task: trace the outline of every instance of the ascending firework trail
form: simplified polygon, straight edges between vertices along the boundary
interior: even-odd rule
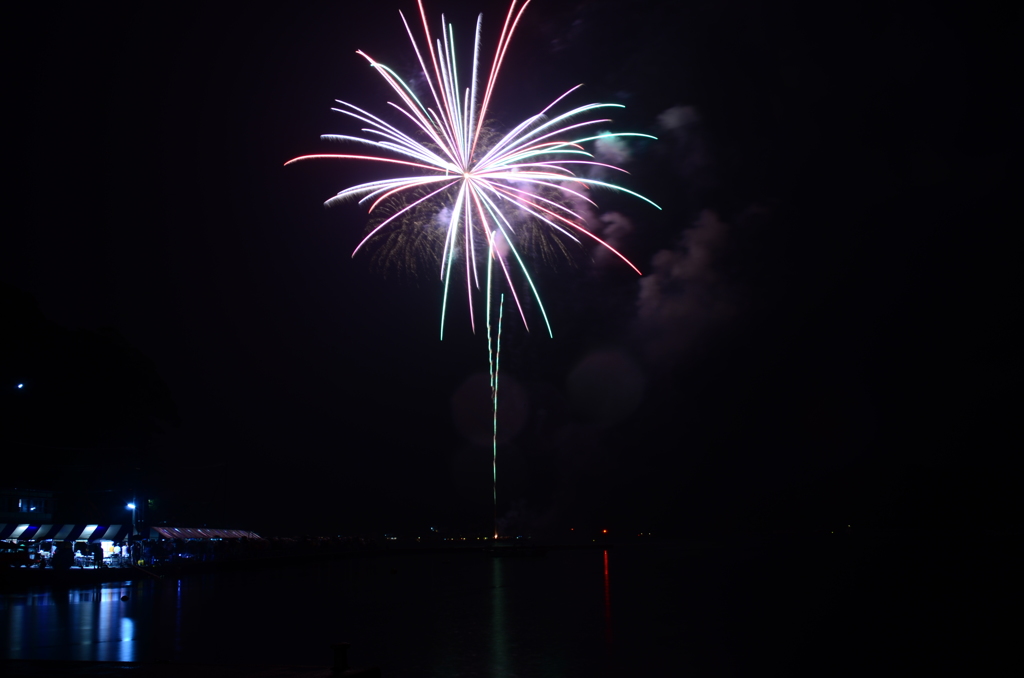
[[[497,468],[496,464],[497,452],[498,398],[498,384],[500,357],[500,348],[504,295],[502,294],[499,300],[497,334],[492,347],[491,331],[490,295],[488,295],[487,324],[487,332],[489,360],[489,371],[492,402],[492,462],[494,513],[494,539],[498,539],[497,504]]]

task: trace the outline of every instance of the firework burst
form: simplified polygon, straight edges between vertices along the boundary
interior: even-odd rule
[[[410,170],[408,175],[350,186],[328,201],[327,205],[351,198],[384,215],[354,249],[353,256],[371,239],[399,227],[423,228],[422,212],[430,203],[443,205],[433,212],[444,219],[442,237],[425,239],[440,248],[440,277],[444,284],[441,320],[442,337],[452,275],[465,276],[471,323],[475,330],[472,290],[481,288],[480,278],[485,277],[488,327],[494,270],[505,281],[525,326],[529,328],[520,295],[527,290],[536,300],[549,335],[552,328],[522,254],[523,232],[533,224],[580,243],[581,236],[595,240],[640,273],[626,257],[588,231],[576,205],[594,202],[587,196],[591,186],[623,191],[656,206],[652,201],[621,186],[578,175],[572,171],[597,166],[623,171],[617,167],[596,161],[582,144],[608,137],[653,137],[636,133],[583,133],[611,119],[590,117],[602,109],[621,108],[619,104],[593,103],[559,114],[549,113],[553,107],[580,86],[572,87],[545,108],[500,136],[485,126],[488,110],[512,36],[530,0],[512,0],[486,80],[480,80],[481,17],[477,19],[469,86],[462,85],[457,68],[453,28],[441,18],[441,36],[433,39],[421,0],[417,0],[424,38],[421,46],[404,15],[400,13],[429,90],[421,99],[395,71],[358,50],[395,92],[399,102],[387,102],[410,123],[408,132],[355,105],[340,101],[337,111],[367,125],[360,130],[368,136],[324,135],[325,140],[357,143],[371,147],[380,154],[316,154],[297,157],[285,164],[321,158],[368,160]]]

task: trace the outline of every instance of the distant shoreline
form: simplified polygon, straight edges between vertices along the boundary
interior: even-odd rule
[[[72,567],[66,570],[32,567],[9,568],[0,570],[0,594],[38,587],[85,587],[105,583],[155,579],[177,579],[184,576],[222,572],[250,570],[363,557],[429,554],[487,554],[493,549],[492,545],[453,545],[389,546],[344,551],[308,552],[239,559],[165,563],[145,567],[89,568]],[[548,550],[594,550],[612,547],[612,543],[594,543],[590,544],[537,545],[513,544],[498,546],[498,550],[541,549]]]

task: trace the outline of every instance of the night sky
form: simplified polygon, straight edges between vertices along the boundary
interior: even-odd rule
[[[506,320],[502,351],[505,438],[499,449],[499,511],[506,531],[563,536],[569,529],[696,535],[835,527],[1018,529],[1019,477],[1008,473],[1017,453],[1004,437],[1019,363],[1010,352],[1015,270],[1004,236],[1021,220],[1006,208],[1018,73],[1009,52],[1021,18],[990,3],[650,2],[534,0],[518,30],[490,112],[510,127],[582,81],[567,105],[623,103],[612,128],[660,137],[609,150],[631,174],[621,182],[665,207],[661,212],[627,196],[595,191],[596,223],[644,272],[643,278],[589,246],[567,260],[534,264],[555,336]],[[337,98],[383,113],[391,93],[355,49],[411,75],[415,64],[397,12],[415,13],[415,4],[334,2],[272,8],[255,3],[213,7],[147,3],[123,11],[88,2],[59,12],[25,5],[9,16],[6,90],[7,208],[0,244],[5,344],[2,375],[6,485],[75,489],[86,507],[90,493],[155,497],[154,518],[277,534],[419,532],[431,527],[487,532],[491,518],[486,339],[472,334],[458,288],[444,341],[438,341],[441,287],[435,275],[384,271],[371,252],[350,258],[368,220],[354,203],[325,208],[323,202],[347,186],[382,174],[368,163],[328,161],[282,166],[298,154],[343,151],[318,139],[321,134],[358,134],[357,123],[329,110]],[[465,54],[477,11],[484,12],[484,45],[495,45],[505,3],[434,0],[426,10],[450,16]]]

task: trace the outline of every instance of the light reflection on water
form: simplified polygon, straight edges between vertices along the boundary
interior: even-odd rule
[[[221,664],[281,664],[330,665],[330,644],[341,639],[352,643],[349,659],[353,666],[380,665],[387,678],[420,677],[424,678],[613,675],[612,619],[617,618],[617,646],[630,645],[629,657],[619,657],[634,667],[639,653],[670,652],[671,647],[638,648],[635,641],[653,635],[648,608],[634,613],[637,592],[634,587],[630,603],[618,593],[632,582],[651,588],[663,582],[648,565],[625,572],[619,563],[633,562],[620,550],[553,551],[541,557],[492,558],[480,553],[445,553],[371,556],[248,572],[229,572],[171,580],[110,584],[89,589],[41,591],[1,596],[0,656],[15,659],[64,659],[114,661],[167,661]]]
[[[121,622],[120,645],[119,643],[118,661],[132,661],[135,659],[134,652],[134,621],[129,617],[122,617]]]
[[[39,590],[27,593],[2,596],[5,627],[3,647],[7,658],[59,658],[98,661],[134,661],[137,657],[133,621],[129,614],[129,604],[121,599],[130,586],[124,582],[92,588],[64,590]]]
[[[504,558],[492,558],[493,582],[491,632],[493,661],[491,675],[498,678],[514,675],[511,670],[509,659],[508,639],[505,626],[505,596],[504,581],[502,577]]]
[[[605,640],[610,649],[612,642],[611,609],[611,601],[608,550],[604,548],[603,553],[603,569],[604,575],[603,579],[604,597]]]

